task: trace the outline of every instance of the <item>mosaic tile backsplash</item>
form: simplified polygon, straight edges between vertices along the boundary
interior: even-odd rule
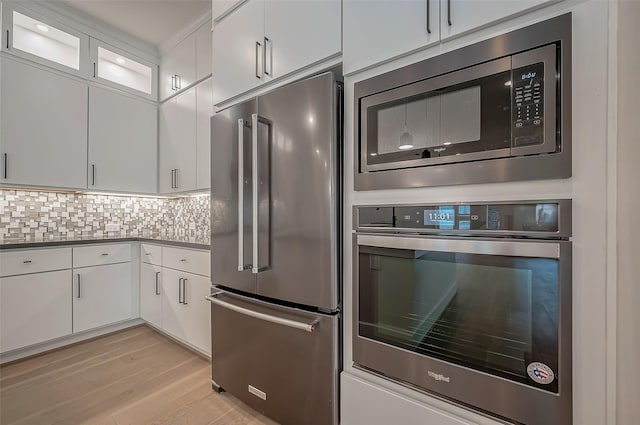
[[[132,236],[159,235],[164,236],[189,236],[203,238],[208,238],[210,234],[210,198],[207,194],[176,198],[160,198],[32,191],[0,189],[0,240],[22,239],[27,241],[52,239],[58,237],[91,236],[102,236],[121,234]],[[107,231],[106,224],[117,224],[119,228],[118,232]]]

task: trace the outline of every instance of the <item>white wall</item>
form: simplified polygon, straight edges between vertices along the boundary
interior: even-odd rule
[[[345,80],[345,244],[344,285],[345,325],[344,370],[342,395],[343,425],[386,425],[384,409],[392,409],[396,414],[394,422],[406,425],[442,425],[462,423],[494,424],[498,422],[352,368],[352,334],[352,206],[364,204],[543,199],[544,198],[573,198],[573,285],[574,425],[602,425],[606,423],[606,276],[607,171],[606,166],[607,144],[607,97],[608,3],[596,0],[585,2],[567,1],[529,14],[358,74],[350,76]],[[567,12],[573,11],[573,175],[571,179],[399,190],[355,192],[353,188],[353,107],[355,82],[479,40]],[[373,383],[385,390],[374,391],[359,382]],[[426,416],[415,415],[415,402],[423,407]],[[396,403],[398,394],[405,398],[405,403]],[[366,412],[356,412],[357,406],[366,406]],[[364,395],[369,398],[363,404]]]
[[[638,117],[640,110],[640,45],[640,3],[636,1],[626,0],[618,3],[618,99],[617,180],[618,184],[617,199],[617,290],[617,326],[617,425],[634,425],[640,423],[640,224],[640,189],[638,185],[640,181],[640,121]]]

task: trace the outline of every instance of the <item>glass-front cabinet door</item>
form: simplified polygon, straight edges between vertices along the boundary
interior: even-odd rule
[[[152,100],[157,100],[157,87],[158,65],[133,55],[99,40],[91,38],[90,41],[91,72],[91,77],[96,80],[104,84],[109,85]]]
[[[357,330],[359,336],[415,353],[553,392],[558,393],[559,338],[561,299],[559,244],[555,242],[546,243],[503,241],[481,241],[379,236],[358,236],[358,317]]]
[[[89,74],[87,64],[89,37],[84,34],[50,18],[13,3],[7,3],[3,5],[2,16],[3,25],[2,40],[2,50],[27,59],[35,61],[62,71],[85,77]]]

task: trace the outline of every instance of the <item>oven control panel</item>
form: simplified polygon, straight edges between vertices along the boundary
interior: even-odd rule
[[[561,213],[568,217],[566,221],[570,221],[570,200],[550,201],[515,203],[458,204],[442,205],[396,206],[370,207],[358,207],[358,229],[369,229],[374,228],[388,230],[399,229],[416,229],[430,232],[437,231],[450,231],[456,233],[472,233],[480,230],[483,234],[500,233],[540,233],[556,236],[560,231],[560,218]],[[562,229],[569,232],[571,229]]]
[[[512,70],[512,94],[513,98],[512,119],[512,134],[513,146],[524,146],[542,144],[544,140],[544,63],[537,64]]]

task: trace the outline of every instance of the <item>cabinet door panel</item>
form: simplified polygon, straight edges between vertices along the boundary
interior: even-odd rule
[[[195,59],[196,53],[196,46],[195,37],[189,36],[176,45],[170,52],[163,56],[160,67],[160,89],[161,99],[164,99],[187,87],[195,82],[196,70],[196,63]],[[179,80],[173,83],[172,77],[177,75]],[[172,87],[172,83],[177,84],[177,91]]]
[[[80,189],[86,188],[87,140],[87,103],[88,89],[85,83],[3,57],[0,61],[1,72],[0,115],[0,155],[7,155],[7,166],[1,165],[0,183],[11,184]]]
[[[91,86],[89,98],[89,156],[88,183],[90,189],[145,193],[157,193],[157,107],[153,104],[102,88]]]
[[[211,142],[210,133],[210,119],[213,113],[212,98],[212,80],[208,79],[196,87],[197,108],[196,123],[196,170],[197,174],[196,179],[196,189],[206,189],[210,188],[210,164],[211,160],[210,149]]]
[[[215,25],[213,39],[213,103],[217,104],[257,87],[263,81],[262,68],[262,46],[264,35],[264,0],[250,0]],[[261,43],[258,47],[256,43]]]
[[[72,330],[72,292],[71,269],[62,271],[50,272],[10,277],[0,279],[0,352],[5,352],[71,334]]]
[[[503,19],[541,5],[545,3],[549,3],[554,0],[513,0],[509,1],[497,0],[449,0],[442,0],[442,12],[441,17],[442,39],[461,34],[469,31]]]
[[[196,169],[196,95],[195,90],[189,90],[161,104],[160,110],[160,135],[159,139],[160,151],[159,187],[161,193],[181,192],[195,189]]]
[[[204,298],[210,294],[211,281],[208,278],[187,273],[183,275],[186,279],[184,296],[186,304],[184,321],[186,333],[186,341],[192,345],[209,354],[211,353],[211,338],[210,303]]]
[[[162,268],[158,266],[146,263],[141,263],[140,290],[140,311],[142,319],[160,328],[162,327]]]
[[[162,327],[165,331],[177,338],[182,340],[186,340],[187,331],[184,316],[185,305],[181,303],[181,284],[180,279],[184,277],[184,273],[162,267],[162,274]]]
[[[132,297],[131,264],[127,263],[116,264],[78,269],[73,270],[73,333],[78,332],[110,324],[131,318],[132,314]]]
[[[266,47],[266,58],[265,69],[268,74],[267,78],[277,78],[341,52],[341,0],[301,0],[295,1],[265,0],[265,36],[268,40]]]
[[[195,80],[197,81],[211,74],[212,72],[212,30],[211,21],[209,21],[203,25],[194,33],[196,44],[196,54],[195,58],[196,62],[196,73]]]
[[[439,0],[410,0],[406,1],[386,0],[377,1],[371,0],[344,0],[343,53],[344,73],[349,73],[392,58],[402,54],[440,42],[440,7]],[[427,26],[427,6],[429,21]]]

